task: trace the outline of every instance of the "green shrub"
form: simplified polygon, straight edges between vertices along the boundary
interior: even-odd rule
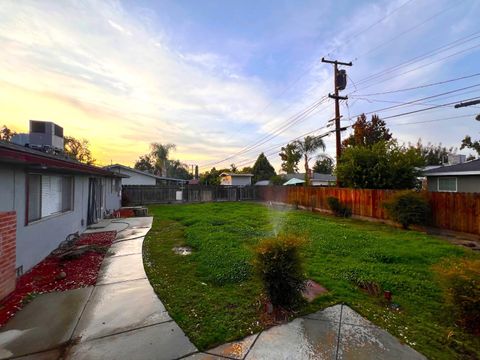
[[[268,238],[261,241],[256,250],[256,269],[263,283],[264,289],[273,306],[279,306],[288,309],[292,308],[299,304],[302,298],[300,293],[305,287],[306,280],[303,269],[303,262],[300,253],[300,247],[305,243],[304,239],[289,235],[280,235],[273,238]]]
[[[390,218],[399,223],[406,229],[408,229],[410,225],[421,225],[426,223],[430,209],[428,201],[421,193],[410,191],[404,191],[397,194],[389,201],[384,204]]]
[[[338,198],[331,196],[327,197],[327,202],[329,207],[336,216],[343,217],[351,217],[352,213],[351,209],[344,204],[341,203]]]
[[[453,314],[455,323],[474,335],[480,335],[480,260],[464,260],[452,262],[447,264],[443,263],[437,266],[437,270],[440,274],[441,282],[444,287],[445,296]]]

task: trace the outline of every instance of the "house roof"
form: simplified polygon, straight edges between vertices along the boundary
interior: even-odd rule
[[[219,175],[221,176],[228,176],[245,177],[253,177],[253,174],[234,173],[228,173],[224,172]]]
[[[438,167],[424,172],[425,176],[440,176],[463,175],[480,175],[480,159],[470,161],[459,164],[447,166]]]
[[[76,160],[72,159],[65,154],[61,155],[50,154],[37,150],[9,142],[3,141],[0,140],[0,163],[15,164],[27,166],[33,169],[44,170],[54,170],[59,172],[72,173],[77,173],[115,177],[125,177],[100,167],[84,164]]]
[[[336,181],[336,177],[334,175],[328,174],[317,173],[313,173],[313,177],[312,180],[325,181]],[[286,174],[282,176],[287,180],[294,178],[302,180],[306,179],[305,178],[305,173],[289,173],[291,174]]]
[[[303,180],[296,178],[292,178],[290,179],[283,184],[285,186],[291,185],[295,185],[305,183],[305,180]]]
[[[258,181],[253,185],[258,186],[266,186],[270,185],[270,181],[268,180],[261,180],[259,181]]]
[[[105,168],[115,172],[119,174],[119,170],[115,171],[115,169],[121,169],[146,176],[154,178],[160,180],[172,181],[181,182],[188,182],[188,180],[182,179],[173,178],[158,176],[148,172],[136,169],[120,164],[115,164],[107,166]]]

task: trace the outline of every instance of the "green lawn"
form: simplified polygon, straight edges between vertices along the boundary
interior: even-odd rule
[[[380,224],[348,219],[341,219],[298,210],[279,211],[257,203],[209,203],[205,204],[151,206],[149,210],[154,216],[153,226],[144,243],[144,263],[150,282],[172,316],[196,345],[201,350],[262,330],[259,321],[261,285],[254,275],[252,267],[253,249],[259,240],[278,231],[304,235],[310,240],[304,251],[307,276],[328,288],[330,293],[299,310],[299,314],[313,312],[335,303],[344,302],[372,321],[432,359],[465,358],[467,353],[473,358],[480,356],[480,339],[467,335],[454,326],[444,301],[438,278],[431,266],[449,258],[480,257],[469,250],[451,245],[444,241],[415,231],[407,231]],[[377,282],[383,289],[392,290],[394,302],[400,304],[401,312],[387,309],[381,297],[374,297],[359,289],[357,285],[367,281]],[[172,247],[186,244],[195,250],[190,256],[174,255]]]

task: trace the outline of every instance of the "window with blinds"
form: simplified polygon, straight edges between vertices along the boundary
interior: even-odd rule
[[[38,174],[28,174],[28,223],[55,214],[68,211],[73,210],[73,177],[69,176],[50,175]]]
[[[439,177],[438,180],[438,191],[443,192],[457,192],[457,178],[455,177]]]

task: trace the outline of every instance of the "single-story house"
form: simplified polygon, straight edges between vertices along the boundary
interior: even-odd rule
[[[151,173],[135,169],[124,165],[119,164],[115,164],[104,167],[108,170],[120,174],[127,175],[128,177],[122,179],[122,185],[173,185],[184,184],[188,183],[188,180],[173,178],[158,176]]]
[[[336,182],[336,178],[334,175],[328,174],[317,173],[313,173],[313,175],[311,179],[311,186],[335,186]],[[284,178],[286,182],[294,178],[300,180],[304,181],[305,179],[305,173],[290,173],[292,174],[288,174],[282,175]]]
[[[44,258],[72,233],[84,231],[88,225],[95,223],[106,215],[121,207],[121,176],[100,167],[86,165],[70,158],[64,154],[54,154],[32,148],[0,140],[0,289],[0,299],[15,286],[15,277],[30,269]]]
[[[434,192],[461,192],[480,193],[480,159],[469,161],[453,165],[437,167],[424,172],[424,175],[427,179],[427,190]]]
[[[225,172],[220,174],[220,184],[224,186],[250,186],[251,184],[253,175],[252,174],[230,173],[225,173]]]

